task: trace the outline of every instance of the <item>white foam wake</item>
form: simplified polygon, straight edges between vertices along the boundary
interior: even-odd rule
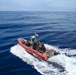
[[[40,60],[32,55],[25,51],[24,48],[23,48],[18,44],[16,45],[12,47],[11,48],[10,52],[17,56],[21,59],[28,64],[32,65],[35,69],[43,75],[76,75],[76,70],[75,72],[76,68],[76,59],[72,57],[68,57],[64,55],[66,54],[64,54],[66,51],[66,49],[64,53],[62,53],[62,51],[56,47],[45,44],[45,45],[49,50],[50,48],[55,50],[56,51],[57,51],[61,54],[54,56],[48,60],[49,62],[42,60]]]

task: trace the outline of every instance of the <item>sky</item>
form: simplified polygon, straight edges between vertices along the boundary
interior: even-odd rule
[[[76,0],[0,0],[0,11],[76,11]]]

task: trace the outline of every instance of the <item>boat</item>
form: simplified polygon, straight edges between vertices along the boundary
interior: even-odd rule
[[[30,45],[27,45],[28,41],[28,40],[22,38],[18,38],[18,42],[20,46],[22,46],[25,50],[33,55],[38,57],[39,58],[44,59],[42,60],[46,60],[54,55],[54,50],[50,49],[51,50],[46,49],[46,51],[34,49],[33,46],[33,42],[31,41],[29,41]]]

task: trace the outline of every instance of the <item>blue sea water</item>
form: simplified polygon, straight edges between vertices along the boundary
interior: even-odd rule
[[[76,13],[75,12],[40,12],[40,11],[36,11],[35,13],[34,11],[30,11],[28,12],[27,10],[26,12],[21,12],[21,11],[0,11],[0,75],[41,75],[42,73],[43,75],[66,75],[67,72],[66,71],[68,71],[69,74],[67,74],[67,75],[76,75],[76,72],[74,72],[72,73],[72,72],[70,73],[70,70],[75,71],[72,69],[69,70],[69,67],[73,67],[73,65],[76,67]],[[27,61],[24,60],[24,61],[22,61],[23,60],[23,58],[19,58],[19,57],[17,57],[17,55],[15,53],[17,53],[17,52],[13,52],[13,53],[11,53],[11,48],[13,48],[14,49],[15,47],[19,47],[19,46],[17,46],[18,43],[17,40],[20,37],[24,38],[29,40],[30,36],[34,35],[35,32],[39,34],[38,40],[40,40],[48,45],[53,46],[55,50],[56,49],[59,50],[60,52],[64,52],[65,56],[66,59],[64,60],[74,58],[75,60],[73,61],[74,62],[74,64],[71,64],[72,63],[72,61],[71,62],[68,62],[68,61],[66,63],[65,62],[61,62],[66,64],[71,64],[70,66],[67,67],[65,67],[65,72],[66,72],[65,74],[64,73],[63,74],[61,74],[61,72],[58,73],[58,74],[56,73],[56,71],[54,71],[56,68],[53,69],[53,74],[51,70],[52,70],[52,68],[50,68],[51,69],[50,71],[51,71],[51,73],[46,71],[46,68],[45,68],[45,70],[39,70],[39,67],[35,65],[37,63],[30,65],[31,63],[29,64],[29,59],[31,59],[30,56],[28,60],[28,64]],[[18,48],[17,49],[15,49],[15,51],[18,50]],[[42,63],[46,63],[44,61]],[[46,71],[46,73],[42,71]],[[39,64],[38,60],[36,59]],[[46,67],[48,67],[47,65]],[[32,61],[35,62],[35,61]],[[48,62],[47,63],[48,64]]]

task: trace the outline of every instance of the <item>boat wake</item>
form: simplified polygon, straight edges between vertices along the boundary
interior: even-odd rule
[[[12,47],[11,48],[10,52],[18,57],[28,64],[32,65],[35,69],[43,75],[51,75],[49,74],[54,75],[76,75],[76,70],[75,72],[76,68],[76,56],[75,56],[76,54],[76,50],[68,49],[60,49],[57,47],[46,44],[45,45],[48,49],[52,49],[56,51],[58,54],[50,58],[46,61],[45,61],[41,59],[36,58],[36,57],[30,54],[26,51],[23,49],[25,48],[23,48],[18,44]]]

